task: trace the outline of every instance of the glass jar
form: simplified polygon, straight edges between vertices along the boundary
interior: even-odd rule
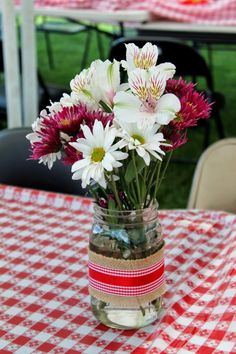
[[[162,238],[161,227],[158,216],[158,205],[156,204],[146,209],[121,211],[106,209],[95,205],[94,209],[95,213],[89,245],[89,290],[91,297],[92,310],[97,319],[104,324],[110,327],[124,329],[140,328],[149,324],[157,319],[163,306],[163,300],[162,296],[165,291],[163,250],[164,252],[164,242]]]

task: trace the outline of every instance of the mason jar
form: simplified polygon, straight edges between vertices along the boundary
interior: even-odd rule
[[[149,324],[159,318],[163,305],[163,295],[165,291],[164,266],[164,245],[158,213],[158,203],[147,208],[138,210],[128,210],[124,211],[105,209],[95,204],[94,209],[94,220],[90,236],[89,247],[89,290],[91,297],[91,302],[92,310],[96,318],[102,323],[110,327],[124,329],[140,328]]]

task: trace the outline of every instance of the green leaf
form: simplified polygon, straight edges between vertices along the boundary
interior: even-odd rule
[[[110,113],[112,112],[112,110],[106,103],[101,100],[99,102],[100,106],[104,109],[105,112]]]
[[[141,178],[140,181],[140,189],[142,200],[144,200],[146,193],[146,183],[148,182],[143,179],[145,178]]]
[[[135,178],[135,171],[133,163],[133,161],[131,160],[128,165],[125,173],[125,180],[128,184],[129,183]]]
[[[129,183],[135,178],[135,173],[134,164],[132,160],[131,160],[128,165],[126,171],[125,176],[125,180],[128,184]],[[140,174],[140,173],[146,165],[144,161],[141,157],[137,155],[135,158],[136,167],[137,169],[137,173]]]
[[[141,172],[146,165],[144,161],[144,159],[137,155],[135,159],[136,160],[136,164],[138,172],[138,174]]]
[[[114,216],[113,211],[116,210],[117,210],[116,204],[114,200],[113,199],[109,199],[108,202],[108,211],[109,216],[107,217],[107,221],[112,224],[117,224],[117,218]],[[111,213],[109,213],[110,210]]]

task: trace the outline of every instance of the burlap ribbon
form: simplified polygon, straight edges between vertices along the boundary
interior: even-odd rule
[[[164,275],[164,242],[162,248],[155,253],[145,258],[133,260],[115,259],[111,257],[107,257],[89,250],[89,293],[96,298],[114,306],[133,307],[142,306],[150,302],[163,295],[166,289]]]

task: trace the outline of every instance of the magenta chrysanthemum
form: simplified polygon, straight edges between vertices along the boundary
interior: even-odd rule
[[[179,131],[174,129],[176,128],[172,127],[164,127],[162,130],[162,132],[165,138],[170,145],[171,143],[171,146],[164,146],[163,149],[165,152],[175,150],[186,143],[187,143],[187,134],[186,130],[184,131]]]
[[[51,118],[49,117],[44,117],[46,118],[42,118],[40,130],[36,131],[38,137],[37,141],[33,142],[31,146],[32,146],[32,154],[29,158],[36,160],[42,157],[43,156],[59,152],[62,146],[59,130],[52,126],[51,123]]]
[[[71,107],[63,107],[63,109],[53,115],[53,121],[59,130],[70,135],[74,135],[78,133],[80,129],[80,126],[84,120],[86,112],[86,108],[84,106],[80,105],[75,105]]]
[[[181,79],[177,80],[168,80],[166,88],[166,92],[176,94],[180,100],[181,105],[181,109],[176,115],[176,117],[171,123],[175,128],[180,129],[184,129],[189,127],[196,126],[199,119],[205,119],[209,118],[211,109],[211,105],[208,101],[203,94],[195,90],[193,83],[188,83]]]
[[[72,146],[71,147],[70,142],[75,142],[78,138],[82,138],[83,137],[83,133],[81,130],[80,134],[75,137],[74,137],[64,145],[64,153],[63,160],[64,164],[68,165],[72,165],[73,164],[77,161],[81,159],[82,159],[83,156],[82,153],[77,150]]]
[[[63,109],[53,115],[52,119],[55,124],[60,131],[73,136],[78,135],[81,130],[81,124],[85,124],[92,128],[95,120],[100,120],[105,127],[108,121],[112,121],[114,115],[106,113],[99,111],[89,111],[85,105],[79,104],[81,105],[76,105],[69,107],[63,107]]]

